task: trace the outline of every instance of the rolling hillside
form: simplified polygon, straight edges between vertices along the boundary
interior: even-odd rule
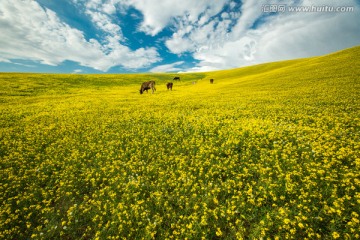
[[[116,74],[110,75],[0,73],[0,192],[0,239],[7,239],[202,239],[288,239],[360,239],[360,101],[360,46],[324,56],[271,63],[223,71],[179,74],[181,81],[174,81],[173,91],[166,91],[166,85],[176,74]],[[155,94],[139,94],[140,83],[155,79],[157,90]],[[214,84],[209,83],[210,77],[215,80]]]

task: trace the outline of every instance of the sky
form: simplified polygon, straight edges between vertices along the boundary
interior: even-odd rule
[[[268,62],[323,55],[343,49],[360,45],[360,0],[191,0],[0,0],[0,72],[41,72],[64,73],[126,73],[149,72],[199,72],[235,68]]]

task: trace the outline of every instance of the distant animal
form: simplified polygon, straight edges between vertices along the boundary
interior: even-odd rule
[[[171,90],[172,91],[173,84],[174,83],[170,82],[166,84],[167,88],[167,90]]]
[[[214,83],[214,79],[210,79],[210,83],[213,84]]]
[[[180,80],[180,77],[177,76],[172,79],[174,80]]]
[[[156,91],[155,85],[155,81],[149,81],[147,82],[143,82],[140,89],[140,94],[143,94],[144,91],[148,92],[149,89],[153,90],[152,91],[153,94],[155,90]]]

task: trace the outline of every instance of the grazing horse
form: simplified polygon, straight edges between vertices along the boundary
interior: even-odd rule
[[[140,90],[140,94],[143,94],[144,91],[148,92],[149,89],[153,90],[152,91],[153,94],[155,90],[156,91],[155,85],[155,81],[149,81],[147,82],[142,83]]]
[[[172,91],[173,84],[174,83],[170,82],[166,84],[167,88],[167,90],[171,90]]]
[[[210,79],[210,83],[213,84],[214,83],[214,79]]]
[[[174,80],[180,80],[180,77],[177,76],[172,79]]]

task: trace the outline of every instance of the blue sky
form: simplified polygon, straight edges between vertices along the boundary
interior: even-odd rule
[[[358,0],[345,0],[341,1],[329,0],[219,0],[213,1],[203,0],[30,0],[0,0],[0,72],[96,73],[157,72],[198,72],[233,68],[274,61],[322,55],[360,44],[360,13]],[[350,11],[326,11],[308,12],[304,11],[292,12],[288,10],[289,6],[309,7],[307,6],[352,7]],[[274,10],[279,6],[285,6],[283,11]]]

